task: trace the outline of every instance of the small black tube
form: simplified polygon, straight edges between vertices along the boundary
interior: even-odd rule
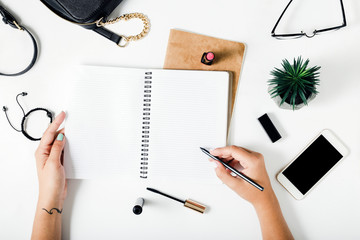
[[[133,213],[137,215],[141,214],[142,212],[142,208],[144,204],[145,200],[142,198],[138,198],[135,203],[135,206],[133,208]]]

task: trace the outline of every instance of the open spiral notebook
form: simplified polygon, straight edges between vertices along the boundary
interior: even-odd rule
[[[226,145],[229,104],[229,73],[223,72],[116,68],[112,67],[82,66],[73,73],[68,85],[66,131],[67,143],[64,162],[67,178],[88,179],[114,175],[129,175],[144,179],[148,178],[169,179],[189,179],[209,180],[215,177],[213,168],[199,148],[201,146],[210,148]]]

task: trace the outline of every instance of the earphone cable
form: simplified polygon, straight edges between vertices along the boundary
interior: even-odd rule
[[[15,128],[10,121],[8,115],[7,116],[7,112],[8,111],[4,110],[7,120],[12,128],[16,131],[18,132],[22,132],[22,131]]]
[[[21,96],[25,96],[28,94],[24,95],[26,93],[22,92],[24,93],[19,93],[16,97],[16,101],[21,109],[23,113],[24,117],[25,116],[25,112],[23,108],[20,103],[19,104],[18,98],[21,94]]]

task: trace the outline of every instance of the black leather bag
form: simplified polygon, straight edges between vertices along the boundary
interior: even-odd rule
[[[62,18],[71,22],[79,25],[83,27],[94,31],[119,45],[123,37],[107,29],[100,25],[101,22],[106,22],[107,18],[110,14],[123,0],[41,0],[42,3],[46,5],[49,9]]]

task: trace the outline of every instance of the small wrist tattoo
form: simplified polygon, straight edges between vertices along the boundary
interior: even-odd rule
[[[41,209],[45,211],[50,215],[54,214],[53,213],[53,210],[55,210],[60,214],[61,214],[63,209],[59,210],[58,208],[52,208],[49,212],[47,209],[43,208]]]

